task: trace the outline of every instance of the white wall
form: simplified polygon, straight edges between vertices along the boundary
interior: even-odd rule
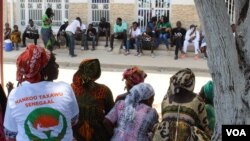
[[[194,5],[194,0],[171,0],[172,4],[185,5]]]

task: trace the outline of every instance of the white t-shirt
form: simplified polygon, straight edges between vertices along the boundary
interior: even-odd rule
[[[129,34],[131,34],[131,37],[134,38],[140,35],[141,33],[141,32],[140,28],[135,29],[137,30],[131,29],[130,28]]]
[[[65,31],[69,31],[73,33],[74,35],[77,29],[77,27],[81,28],[80,22],[77,20],[73,20],[73,22],[68,25]]]
[[[189,29],[186,33],[185,37],[185,41],[186,39],[187,41],[191,39],[190,38],[195,36],[195,39],[192,41],[196,42],[199,42],[200,38],[199,30],[198,32],[196,28],[196,30],[190,37],[190,35],[193,31],[195,29]]]
[[[86,25],[84,24],[81,25],[81,30],[86,30]]]
[[[71,124],[72,120],[76,119],[79,113],[78,105],[73,91],[70,85],[66,83],[62,82],[51,82],[43,81],[36,83],[22,83],[22,85],[12,90],[9,96],[6,111],[4,125],[5,129],[10,133],[17,133],[16,140],[18,141],[41,140],[50,140],[71,141],[73,138],[72,128]]]

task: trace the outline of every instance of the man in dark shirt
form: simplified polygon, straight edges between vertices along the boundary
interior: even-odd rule
[[[155,57],[154,52],[155,47],[156,47],[155,41],[156,37],[155,39],[154,34],[151,29],[150,26],[147,26],[146,31],[142,34],[141,39],[142,37],[141,41],[142,41],[140,48],[139,46],[139,49],[137,49],[137,53],[136,56],[141,56],[142,52],[142,49],[149,50],[151,50],[151,57],[155,58],[153,57]]]
[[[177,21],[176,25],[177,27],[172,30],[172,34],[170,35],[172,35],[171,39],[172,45],[171,44],[172,48],[175,44],[176,47],[175,52],[175,58],[173,59],[177,60],[178,58],[178,51],[181,50],[182,50],[183,44],[185,37],[186,31],[185,29],[181,27],[181,22],[179,21]]]
[[[60,42],[64,42],[65,43],[64,41],[66,41],[66,45],[68,47],[67,35],[66,34],[65,29],[67,28],[68,24],[68,19],[64,19],[64,24],[61,25],[58,31],[57,35],[57,39],[59,42],[61,46],[62,43]],[[64,39],[61,38],[65,37],[64,38]]]
[[[92,41],[92,50],[91,48],[92,51],[95,50],[95,46],[96,38],[97,33],[95,28],[93,28],[93,24],[89,24],[87,32],[84,37],[84,50],[88,50],[88,41]]]
[[[105,36],[106,38],[106,43],[105,47],[108,47],[108,39],[110,35],[110,23],[105,21],[107,20],[103,17],[102,17],[99,24],[98,29],[98,31],[96,41],[96,45],[98,45],[98,40],[100,36]]]

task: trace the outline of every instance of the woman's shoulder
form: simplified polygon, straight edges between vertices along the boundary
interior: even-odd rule
[[[107,85],[103,84],[96,83],[99,88],[111,91],[109,87]]]

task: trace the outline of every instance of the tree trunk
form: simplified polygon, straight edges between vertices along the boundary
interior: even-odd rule
[[[235,0],[236,17],[238,20],[236,21],[237,27],[237,33],[236,37],[233,36],[230,25],[230,21],[229,16],[226,9],[225,0],[194,0],[196,5],[197,10],[203,27],[204,28],[206,41],[208,45],[208,64],[213,81],[214,81],[215,87],[214,86],[215,94],[214,103],[216,115],[216,128],[212,140],[215,141],[221,141],[221,125],[230,125],[235,124],[239,125],[244,124],[250,124],[250,62],[250,10],[248,12],[249,4],[249,0]]]

